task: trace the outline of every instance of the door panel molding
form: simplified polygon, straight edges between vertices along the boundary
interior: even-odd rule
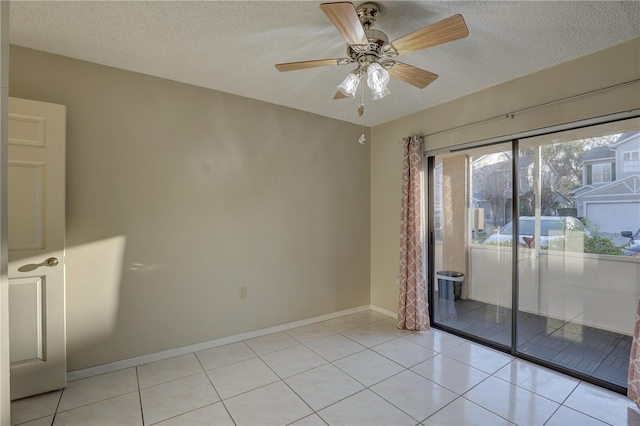
[[[45,162],[9,160],[8,165],[8,183],[11,188],[13,182],[19,181],[21,191],[9,191],[8,211],[10,226],[10,230],[8,238],[9,250],[41,250],[45,248],[45,206],[44,202],[45,180]]]
[[[8,196],[8,259],[9,295],[10,383],[12,400],[64,388],[66,384],[65,275],[64,257],[65,217],[65,182],[66,108],[61,105],[9,97],[10,124],[7,168]]]
[[[46,118],[42,117],[19,114],[9,113],[8,136],[8,145],[38,147],[44,148],[46,146],[45,129]]]
[[[9,279],[9,302],[10,306],[9,319],[10,333],[12,337],[10,350],[12,366],[30,363],[46,362],[46,328],[45,295],[46,291],[45,277],[40,276]]]

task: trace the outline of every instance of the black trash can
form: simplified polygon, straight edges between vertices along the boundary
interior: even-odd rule
[[[461,289],[464,278],[464,274],[460,272],[446,270],[444,271],[439,271],[435,274],[438,281],[438,293],[440,299],[459,300],[461,296]]]

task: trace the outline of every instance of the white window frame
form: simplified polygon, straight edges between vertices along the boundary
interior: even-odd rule
[[[640,172],[640,150],[631,150],[627,151],[623,151],[621,155],[621,172],[626,173],[636,172]],[[627,157],[627,159],[624,158]]]
[[[601,163],[599,164],[593,164],[592,167],[592,180],[591,180],[593,184],[611,182],[611,163]],[[607,171],[608,173],[608,179],[605,179]]]

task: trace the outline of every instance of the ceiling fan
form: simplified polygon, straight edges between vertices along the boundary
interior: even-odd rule
[[[390,42],[384,32],[372,28],[381,14],[380,7],[375,3],[367,2],[355,8],[351,2],[321,3],[321,9],[347,41],[347,57],[276,64],[276,70],[283,72],[324,66],[356,64],[356,69],[350,72],[340,85],[334,99],[354,98],[361,79],[366,76],[368,85],[372,92],[373,100],[379,99],[391,93],[387,86],[390,75],[421,89],[438,79],[438,75],[396,60],[397,56],[466,37],[469,33],[463,17],[457,14]],[[360,107],[357,114],[362,115]]]

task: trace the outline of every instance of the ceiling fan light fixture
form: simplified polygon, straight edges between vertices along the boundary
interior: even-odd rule
[[[379,90],[372,90],[372,100],[377,100],[382,98],[390,94],[392,92],[385,86],[384,86]]]
[[[343,95],[349,98],[354,99],[360,81],[360,77],[355,73],[349,73],[342,83],[336,87]]]
[[[367,71],[367,84],[372,91],[372,96],[373,100],[380,99],[391,93],[387,87],[390,77],[389,72],[377,62],[369,64]]]

